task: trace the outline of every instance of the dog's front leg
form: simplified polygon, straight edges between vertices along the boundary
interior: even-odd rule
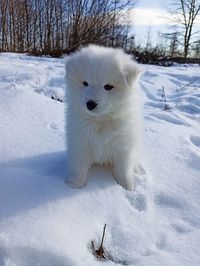
[[[118,183],[126,189],[130,191],[133,191],[134,189],[134,172],[135,162],[134,158],[135,156],[129,152],[121,150],[122,151],[118,151],[114,159],[113,170],[113,176],[117,182]]]
[[[89,169],[91,165],[91,162],[88,150],[86,146],[82,142],[81,145],[78,145],[74,143],[75,144],[70,144],[68,148],[68,176],[66,182],[70,187],[80,188],[86,185],[87,184],[88,174]]]

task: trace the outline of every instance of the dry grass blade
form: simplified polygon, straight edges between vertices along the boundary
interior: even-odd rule
[[[103,259],[105,260],[106,258],[104,249],[103,244],[105,235],[106,225],[105,223],[103,230],[103,233],[101,243],[98,249],[95,248],[93,240],[92,243],[92,247],[93,253],[97,258],[98,259]]]

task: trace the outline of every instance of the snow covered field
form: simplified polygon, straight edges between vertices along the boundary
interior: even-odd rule
[[[60,59],[40,58],[22,55],[8,54],[0,54],[0,266],[88,266],[105,265],[192,266],[200,266],[200,102],[200,65],[174,66],[169,68],[154,66],[144,66],[144,74],[141,80],[141,93],[143,98],[145,123],[144,136],[144,154],[142,163],[147,173],[136,177],[136,192],[127,192],[112,179],[109,169],[96,168],[91,171],[88,185],[80,190],[68,188],[63,182],[67,174],[66,163],[64,121],[65,104],[50,98],[52,96],[64,99],[64,61]],[[97,248],[100,243],[103,227],[107,223],[104,247],[109,260],[103,262],[97,261],[90,249],[92,239]]]

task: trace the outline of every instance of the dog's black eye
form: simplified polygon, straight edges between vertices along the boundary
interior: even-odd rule
[[[87,81],[84,81],[83,84],[86,88],[88,85],[89,85]]]
[[[105,86],[104,84],[104,89],[110,91],[108,90],[112,90],[114,87],[114,86],[110,84],[106,84]]]

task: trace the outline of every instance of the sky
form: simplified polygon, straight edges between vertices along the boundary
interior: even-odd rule
[[[167,13],[162,6],[160,0],[146,1],[148,0],[139,0],[137,5],[133,14],[134,15],[133,20],[134,18],[135,25],[159,25],[166,24],[166,20],[167,19],[163,18],[167,16]]]
[[[139,42],[144,45],[145,40],[146,42],[148,31],[151,30],[152,42],[155,45],[158,39],[158,33],[161,32],[166,32],[168,27],[168,23],[167,18],[168,14],[167,13],[164,9],[162,5],[165,1],[157,0],[139,0],[137,5],[131,13],[130,18],[132,18],[133,26],[134,30],[133,30],[136,36],[136,41]]]
[[[152,1],[148,0],[139,0],[137,6],[147,8],[156,8],[160,7],[162,2],[163,2],[165,1],[159,0],[150,0]]]
[[[152,45],[154,46],[161,40],[159,36],[159,33],[164,33],[169,32],[171,25],[172,27],[171,15],[168,14],[164,7],[169,1],[161,0],[138,0],[138,2],[136,6],[132,11],[130,15],[130,17],[132,20],[133,27],[133,31],[136,37],[136,43],[140,43],[141,45],[145,46],[147,39],[148,31],[150,31]],[[198,31],[200,27],[200,13],[195,20],[193,29],[195,30],[193,31]],[[195,36],[198,38],[197,34]]]

